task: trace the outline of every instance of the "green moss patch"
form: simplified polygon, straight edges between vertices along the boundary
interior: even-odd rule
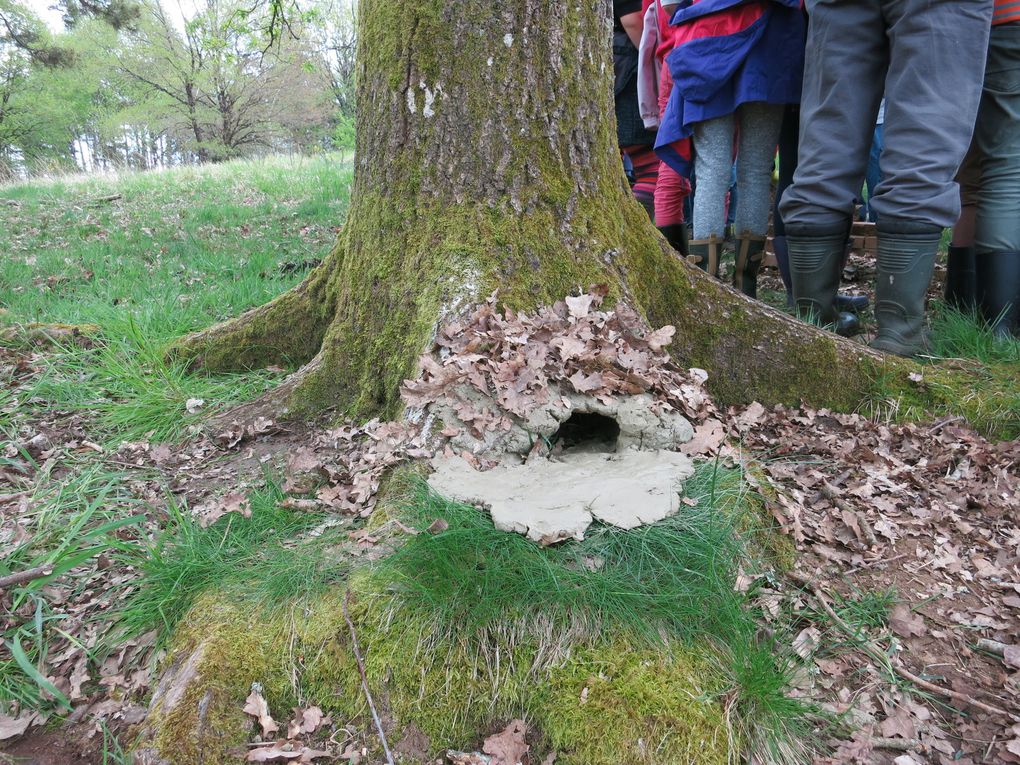
[[[172,641],[171,667],[195,656],[201,670],[173,708],[157,709],[150,738],[165,755],[183,738],[209,762],[233,762],[231,751],[249,730],[241,710],[252,681],[261,683],[272,709],[280,714],[299,703],[317,704],[340,720],[370,723],[342,604],[346,593],[373,694],[395,741],[412,724],[428,738],[434,751],[476,748],[486,735],[514,717],[528,721],[536,753],[559,752],[559,762],[581,765],[678,762],[723,763],[735,752],[751,749],[774,762],[797,762],[814,718],[810,707],[786,695],[796,662],[781,649],[792,641],[779,627],[771,639],[760,636],[752,593],[736,592],[737,572],[763,572],[773,564],[760,542],[772,534],[739,472],[708,465],[686,487],[695,504],[674,518],[637,530],[596,529],[585,541],[541,549],[521,536],[497,531],[483,512],[436,497],[413,475],[393,480],[381,512],[419,530],[386,558],[355,570],[345,586],[290,588],[291,598],[252,598],[251,593],[286,590],[265,584],[281,577],[261,558],[240,556],[231,580],[195,596]],[[425,531],[439,517],[449,525],[441,534]]]

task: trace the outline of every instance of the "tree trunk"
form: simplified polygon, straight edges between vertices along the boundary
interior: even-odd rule
[[[349,219],[334,250],[301,286],[238,318],[182,339],[176,350],[195,364],[214,370],[261,367],[272,364],[307,364],[276,393],[281,407],[295,415],[336,408],[357,416],[398,414],[400,381],[415,375],[417,362],[439,325],[498,290],[500,303],[515,310],[532,309],[597,284],[607,285],[612,300],[626,300],[655,325],[674,324],[678,331],[671,350],[678,363],[708,370],[712,392],[724,403],[763,401],[853,407],[871,390],[876,372],[885,365],[902,378],[910,365],[888,359],[792,319],[740,295],[680,261],[630,196],[615,141],[609,3],[554,3],[547,0],[463,1],[424,0],[404,5],[367,0],[360,2],[356,165]]]

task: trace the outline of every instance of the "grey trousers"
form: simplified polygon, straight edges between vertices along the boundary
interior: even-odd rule
[[[836,226],[850,217],[865,175],[876,117],[883,92],[886,96],[885,147],[882,158],[883,177],[872,204],[880,219],[941,227],[953,226],[960,212],[959,193],[954,178],[969,145],[979,104],[993,0],[807,0],[809,23],[801,114],[799,162],[793,181],[779,205],[786,227]]]
[[[978,252],[1020,252],[1020,21],[992,27],[984,89],[971,150],[976,156],[979,177],[975,245]]]

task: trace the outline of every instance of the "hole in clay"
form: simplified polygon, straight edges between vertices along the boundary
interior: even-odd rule
[[[556,447],[565,450],[576,450],[590,452],[616,452],[620,428],[616,420],[610,417],[595,413],[575,412],[563,423],[554,435],[552,440]]]

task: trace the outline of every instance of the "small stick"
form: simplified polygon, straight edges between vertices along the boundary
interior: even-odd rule
[[[996,656],[1001,659],[1004,658],[1006,649],[1012,646],[993,640],[983,638],[978,640],[976,646],[979,650],[983,650]]]
[[[920,746],[920,741],[916,739],[892,738],[876,737],[869,740],[874,748],[882,749],[907,751]]]
[[[47,565],[39,566],[5,576],[0,577],[0,590],[4,590],[12,586],[26,583],[42,577],[49,576],[53,570],[52,563]]]
[[[871,658],[886,666],[903,679],[935,694],[947,697],[982,710],[991,714],[1012,717],[1009,713],[1004,710],[977,700],[962,693],[936,685],[917,676],[903,668],[894,666],[884,654],[880,654],[869,644],[862,642],[860,646]],[[793,580],[806,587],[813,593],[828,615],[848,636],[857,638],[857,635],[833,609],[824,595],[814,582],[798,572],[791,572],[787,574]]]
[[[878,547],[878,541],[875,534],[867,520],[841,497],[838,490],[827,481],[823,481],[821,488],[821,493],[833,503],[838,509],[851,515],[858,521],[869,547]]]
[[[394,765],[394,761],[376,708],[370,692],[365,668],[358,644],[355,628],[348,611],[348,603],[351,594],[348,589],[342,602],[342,611],[349,628],[352,641],[353,650],[362,680],[362,687],[371,711],[387,760],[388,765]]]

